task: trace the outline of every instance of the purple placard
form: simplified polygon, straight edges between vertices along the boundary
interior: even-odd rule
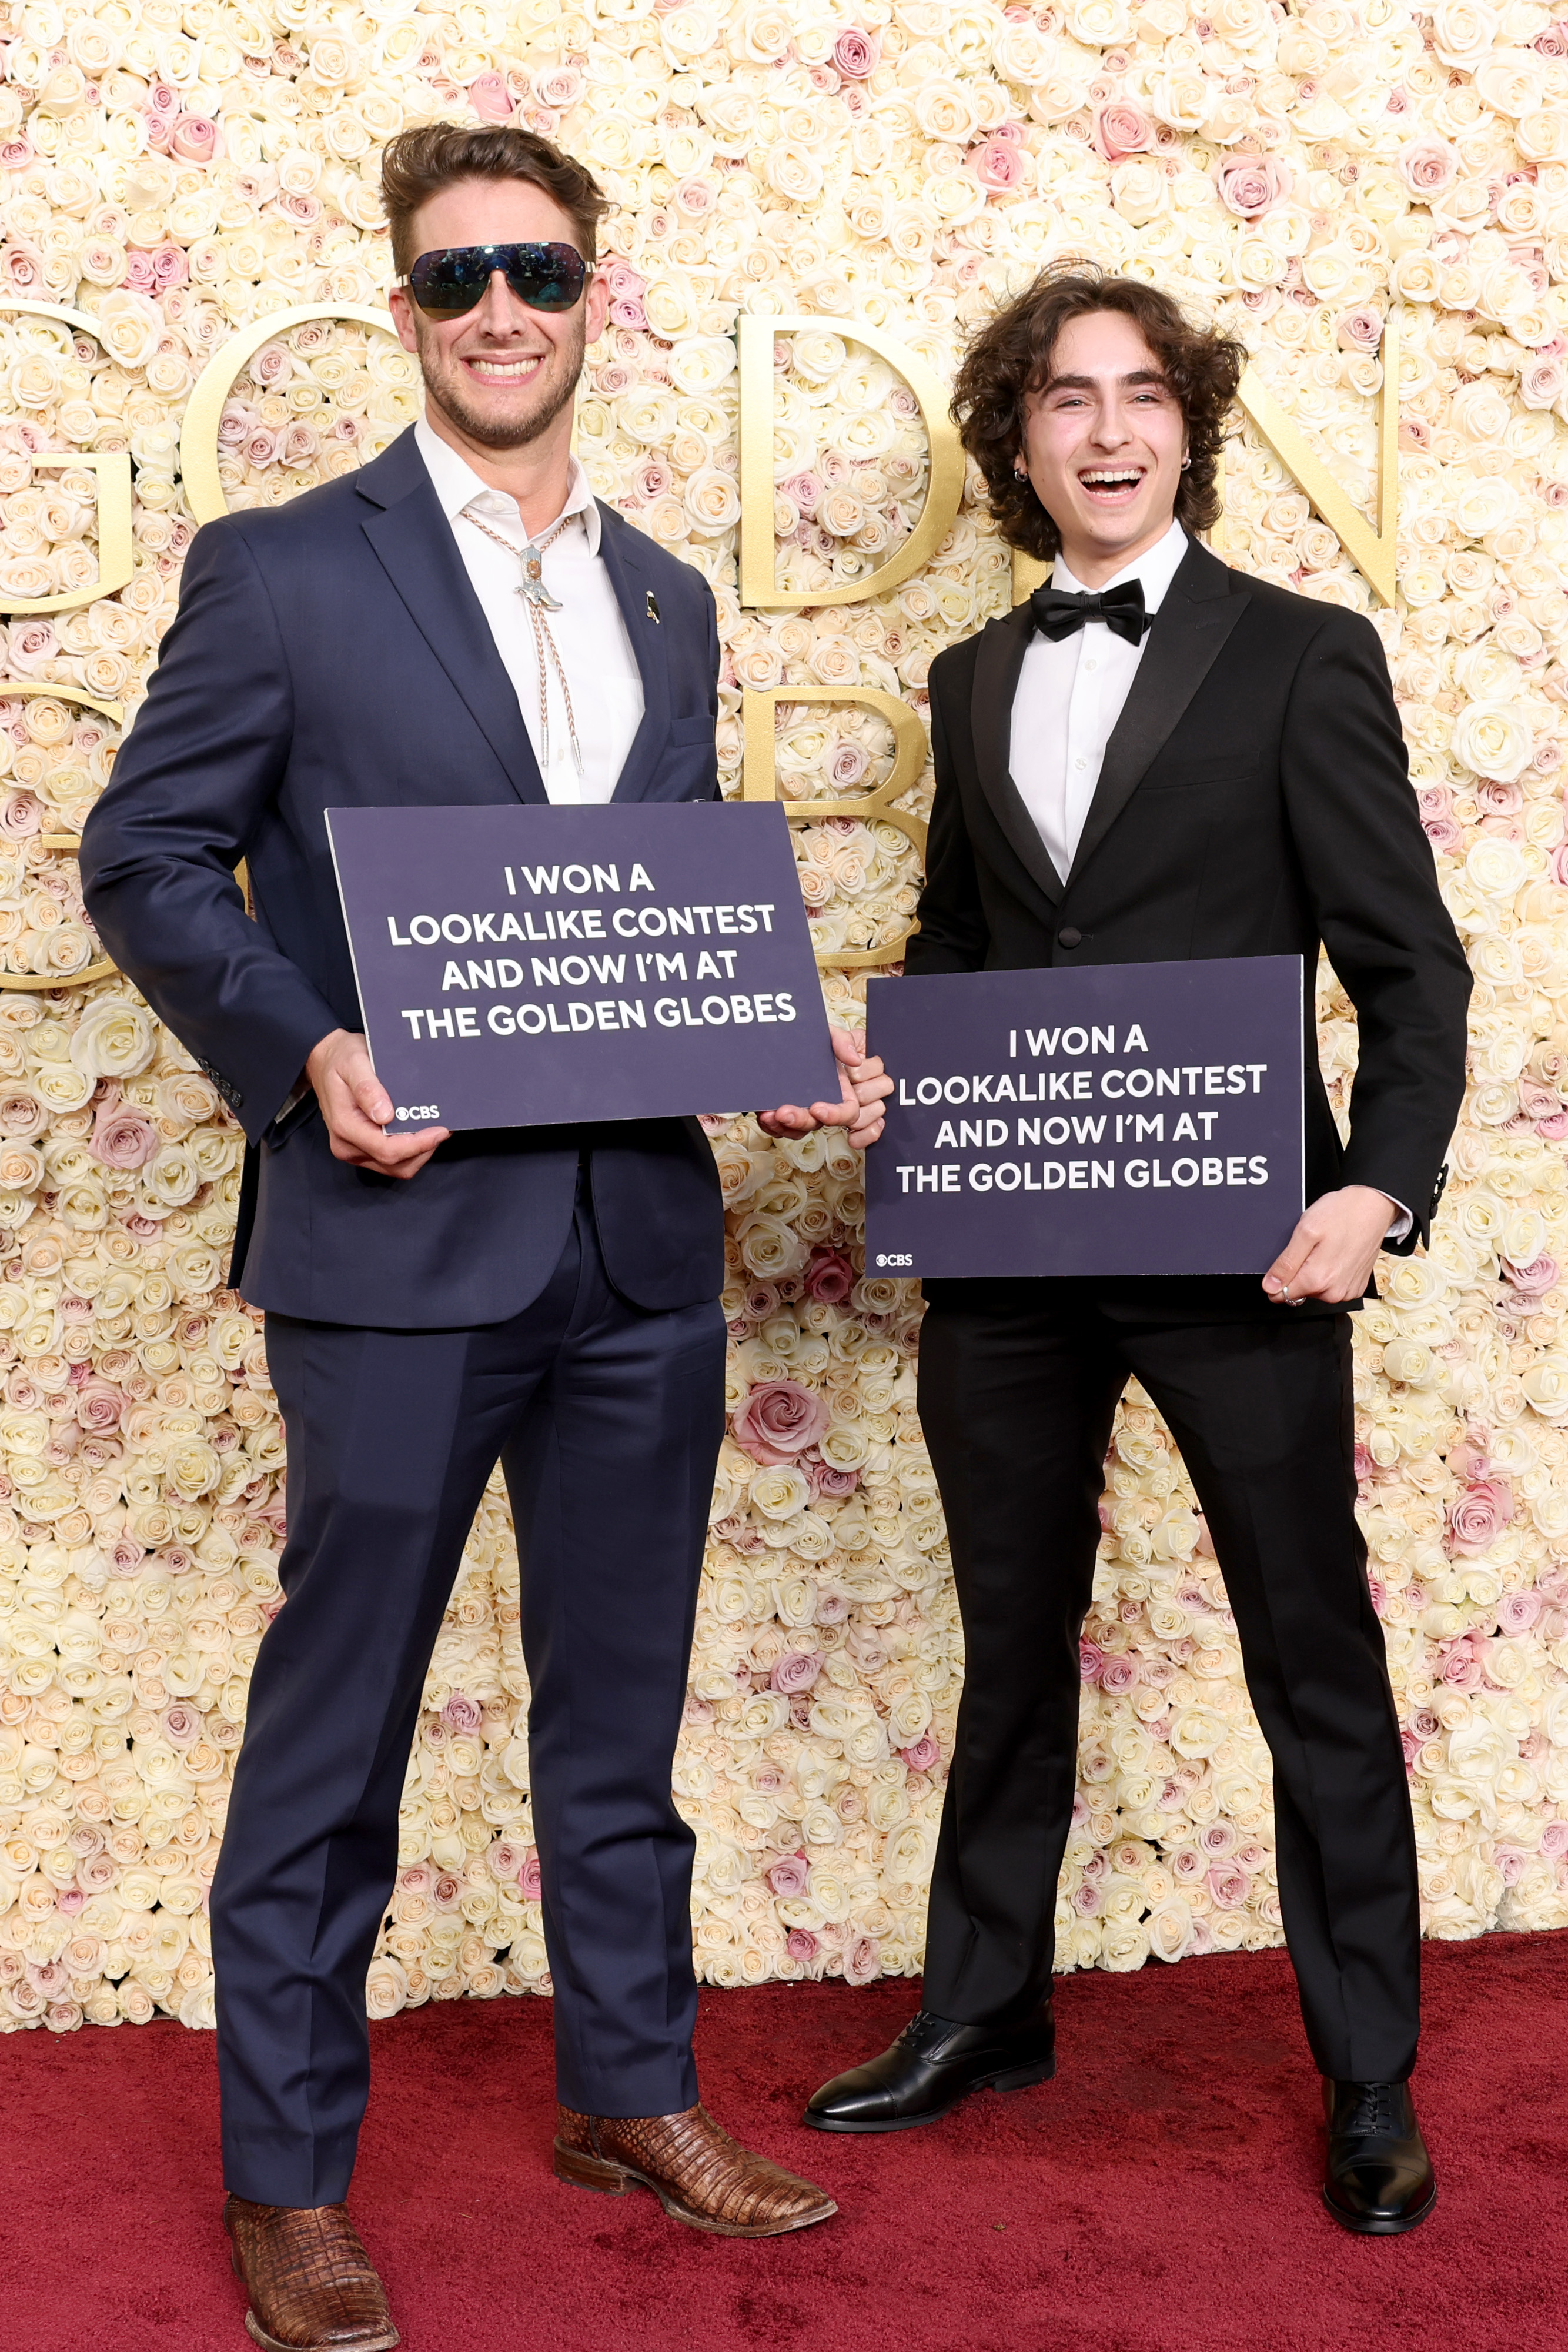
[[[867,1270],[910,1276],[1057,1276],[1263,1273],[1288,1239],[1303,1206],[1302,961],[1290,956],[978,973],[874,982],[868,986],[868,1044],[896,1081],[883,1136],[867,1153]]]
[[[326,815],[371,1055],[397,1109],[391,1127],[470,1129],[627,1119],[839,1099],[839,1086],[787,820],[778,803],[613,804],[580,807],[519,804],[330,809]]]

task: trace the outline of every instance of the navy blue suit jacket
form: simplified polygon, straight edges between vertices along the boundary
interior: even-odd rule
[[[186,556],[180,604],[142,708],[84,831],[80,859],[86,905],[107,950],[219,1086],[251,1144],[234,1278],[255,1304],[298,1318],[388,1328],[438,1328],[494,1322],[518,1313],[542,1288],[566,1244],[580,1147],[591,1145],[593,1205],[611,1280],[634,1304],[665,1309],[715,1297],[723,1282],[721,1199],[710,1150],[695,1119],[486,1131],[454,1136],[413,1180],[390,1179],[333,1160],[313,1095],[278,1121],[312,1047],[332,1029],[363,1027],[323,816],[327,806],[545,802],[546,797],[518,702],[410,430],[365,468],[275,509],[236,512],[201,530]],[[601,505],[601,549],[642,673],[645,710],[613,798],[684,803],[718,798],[714,736],[718,650],[713,595],[702,578]],[[247,862],[256,915],[250,920],[233,871]]]

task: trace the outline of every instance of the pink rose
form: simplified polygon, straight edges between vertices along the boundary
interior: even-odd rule
[[[10,667],[30,677],[59,654],[59,644],[54,629],[46,619],[29,619],[12,624],[8,633]]]
[[[131,248],[127,255],[127,267],[121,284],[134,291],[151,295],[154,287],[153,257],[151,252]]]
[[[132,1538],[122,1533],[110,1547],[106,1557],[110,1574],[127,1577],[135,1575],[145,1555],[144,1548]]]
[[[442,1709],[442,1719],[453,1732],[470,1733],[479,1730],[483,1721],[482,1711],[476,1703],[461,1691],[455,1691]]]
[[[216,123],[211,119],[199,114],[182,114],[172,126],[170,141],[171,151],[183,161],[204,163],[211,162],[218,151],[219,134]]]
[[[1568,1853],[1568,1821],[1557,1820],[1547,1823],[1542,1832],[1540,1848],[1542,1854],[1548,1859],[1557,1859]]]
[[[1244,1906],[1251,1893],[1251,1883],[1246,1873],[1233,1864],[1216,1864],[1206,1873],[1206,1881],[1211,1898],[1220,1910],[1239,1910]]]
[[[1136,1660],[1124,1656],[1108,1658],[1104,1663],[1100,1676],[1101,1686],[1108,1695],[1118,1696],[1136,1685],[1140,1679],[1140,1671]]]
[[[513,111],[513,103],[505,78],[500,72],[492,70],[478,75],[468,87],[468,101],[474,110],[485,120],[497,121],[509,121]]]
[[[1542,1612],[1542,1597],[1533,1591],[1506,1591],[1500,1599],[1498,1610],[1499,1631],[1510,1636],[1528,1633],[1535,1624]]]
[[[841,1468],[825,1462],[818,1454],[811,1453],[800,1458],[816,1493],[841,1497],[857,1491],[860,1481],[859,1470]]]
[[[1468,1640],[1460,1640],[1448,1653],[1441,1670],[1440,1679],[1447,1686],[1467,1691],[1479,1685],[1482,1672],[1480,1656]]]
[[[1007,193],[1019,186],[1027,178],[1028,163],[1027,152],[1013,143],[992,139],[983,142],[969,152],[965,160],[967,167],[988,193]]]
[[[915,1771],[928,1773],[939,1760],[940,1752],[936,1740],[928,1730],[917,1741],[899,1751],[907,1768]]]
[[[1442,192],[1451,184],[1459,170],[1457,152],[1444,141],[1427,137],[1405,146],[1398,158],[1398,169],[1411,193],[1422,200]]]
[[[36,152],[30,140],[22,135],[16,135],[0,142],[0,166],[10,171],[23,170],[35,160]]]
[[[880,36],[850,26],[839,35],[832,52],[832,63],[841,75],[852,81],[868,79],[880,62],[881,49]]]
[[[1566,378],[1563,359],[1537,354],[1521,368],[1520,390],[1522,403],[1528,409],[1542,410],[1552,407],[1562,394]]]
[[[537,1901],[541,1898],[542,1874],[537,1850],[530,1849],[519,1870],[517,1881],[520,1894],[525,1901]]]
[[[1470,1554],[1483,1552],[1514,1517],[1514,1502],[1511,1486],[1500,1479],[1486,1479],[1467,1486],[1449,1507],[1449,1529],[1452,1549]]]
[[[786,1380],[756,1383],[732,1421],[735,1441],[756,1461],[765,1465],[787,1465],[820,1441],[830,1425],[829,1407],[821,1397],[795,1381]]]
[[[89,1150],[107,1167],[129,1170],[144,1166],[160,1150],[162,1139],[154,1127],[142,1112],[120,1102],[100,1106],[89,1141]]]
[[[809,1931],[796,1927],[790,1931],[787,1939],[787,1949],[791,1957],[804,1965],[816,1958],[819,1948],[818,1938]]]
[[[492,1874],[500,1883],[516,1882],[526,1862],[526,1848],[504,1839],[494,1842],[488,1849],[486,1859]]]
[[[204,1728],[204,1719],[200,1710],[183,1702],[178,1702],[166,1708],[162,1718],[162,1727],[165,1736],[174,1747],[188,1747],[200,1738]]]
[[[796,1898],[809,1894],[810,1879],[810,1866],[803,1852],[783,1856],[767,1873],[769,1885],[777,1897]]]
[[[817,1681],[823,1663],[822,1653],[786,1652],[774,1664],[769,1677],[773,1691],[789,1696],[811,1689]]]
[[[1226,207],[1244,218],[1256,218],[1290,195],[1294,179],[1289,166],[1280,160],[1254,154],[1238,154],[1222,159],[1216,174],[1219,195]]]
[[[813,1251],[803,1277],[803,1289],[806,1296],[821,1302],[835,1305],[842,1303],[849,1296],[856,1279],[854,1265],[845,1254],[826,1244],[819,1244]]]
[[[1151,150],[1155,141],[1153,122],[1143,108],[1129,100],[1113,100],[1094,109],[1092,137],[1095,148],[1103,159],[1113,163],[1132,154]]]
[[[1084,1640],[1080,1641],[1080,1667],[1081,1680],[1086,1684],[1093,1684],[1098,1680],[1105,1663],[1104,1654],[1096,1643]]]
[[[1504,1276],[1521,1297],[1540,1298],[1556,1285],[1559,1274],[1558,1264],[1552,1256],[1542,1255],[1522,1266],[1505,1259],[1501,1262]]]
[[[1381,341],[1384,325],[1383,314],[1374,304],[1357,305],[1341,315],[1337,327],[1337,338],[1340,348],[1354,352],[1372,352],[1376,351]]]
[[[873,1937],[862,1936],[853,1941],[843,1956],[843,1977],[846,1983],[857,1985],[868,1983],[875,1979],[881,1971],[880,1943]]]

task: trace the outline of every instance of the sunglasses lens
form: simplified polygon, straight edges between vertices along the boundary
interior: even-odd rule
[[[409,288],[421,310],[434,319],[447,320],[465,314],[483,299],[494,272],[504,272],[510,290],[526,307],[545,311],[569,310],[580,297],[587,274],[585,262],[576,249],[564,244],[526,244],[440,249],[420,256],[409,274]]]

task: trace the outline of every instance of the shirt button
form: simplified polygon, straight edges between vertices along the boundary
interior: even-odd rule
[[[1082,935],[1080,929],[1072,926],[1064,926],[1058,932],[1058,942],[1062,948],[1070,950],[1076,949],[1082,942]]]
[[[1086,765],[1085,760],[1079,758],[1074,761],[1075,771],[1082,771]]]
[[[1096,664],[1092,657],[1085,660],[1083,667],[1088,671],[1092,671],[1096,667]]]

